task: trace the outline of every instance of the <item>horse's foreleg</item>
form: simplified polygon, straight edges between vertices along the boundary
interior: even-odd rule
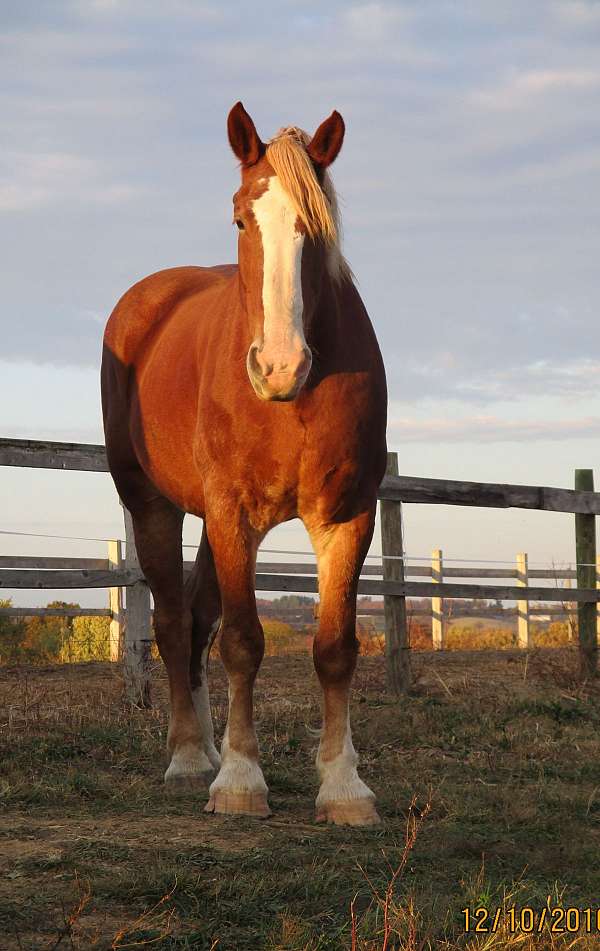
[[[229,679],[229,705],[228,720],[221,748],[222,764],[218,775],[210,787],[210,797],[205,811],[267,817],[270,813],[267,798],[268,790],[258,762],[258,745],[253,720],[253,686],[264,652],[264,636],[257,614],[254,587],[256,555],[259,539],[238,523],[226,523],[222,517],[214,524],[207,520],[208,535],[214,557],[222,603],[222,618],[220,632],[220,653]]]
[[[170,755],[170,762],[165,774],[165,781],[171,789],[200,785],[204,786],[214,775],[214,767],[205,753],[200,726],[193,701],[190,679],[191,632],[191,612],[185,610],[183,592],[182,535],[183,513],[164,498],[157,497],[134,508],[132,514],[136,545],[142,569],[151,589],[154,599],[154,628],[158,648],[167,670],[170,689],[170,719],[167,740],[167,750]]]
[[[204,750],[214,769],[218,770],[222,762],[214,744],[214,731],[210,706],[208,680],[208,660],[211,648],[218,629],[221,612],[220,595],[213,558],[204,527],[193,571],[185,586],[185,603],[191,613],[192,626],[191,640],[190,677],[193,704],[199,721]]]
[[[352,742],[349,714],[349,695],[358,649],[356,637],[356,599],[358,578],[373,533],[374,513],[374,508],[347,522],[308,527],[318,560],[320,605],[318,630],[313,649],[315,666],[323,691],[323,728],[317,759],[317,769],[322,783],[316,801],[316,820],[364,827],[379,822],[374,803],[375,796],[357,774],[358,758]]]

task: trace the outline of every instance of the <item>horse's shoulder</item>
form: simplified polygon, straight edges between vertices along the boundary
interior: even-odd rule
[[[216,286],[223,285],[232,279],[237,272],[237,265],[220,265],[208,268],[192,266],[175,267],[156,272],[138,281],[123,295],[112,312],[106,327],[104,338],[105,345],[122,361],[127,364],[132,362],[140,345],[148,333],[186,299]]]

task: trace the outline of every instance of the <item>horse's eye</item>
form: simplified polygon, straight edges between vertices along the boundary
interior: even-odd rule
[[[237,219],[236,218],[235,223],[237,227],[240,231],[244,230],[244,225],[242,220],[241,219]]]

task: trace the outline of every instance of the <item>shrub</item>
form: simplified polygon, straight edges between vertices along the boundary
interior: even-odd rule
[[[110,659],[110,647],[109,640],[110,618],[106,616],[80,616],[74,618],[71,630],[67,637],[63,640],[59,655],[60,662],[67,663],[90,661],[101,661]]]
[[[278,619],[261,619],[265,640],[265,655],[270,656],[298,652],[306,652],[312,644],[312,639],[302,632],[297,631],[288,624]]]
[[[416,621],[414,617],[409,617],[408,621],[409,633],[409,641],[411,649],[418,650],[432,650],[433,646],[432,639],[431,626],[420,621]]]
[[[562,621],[560,622],[552,622],[547,627],[543,627],[536,625],[532,627],[532,639],[534,647],[563,647],[572,644],[577,635],[575,630],[573,633],[572,626],[569,622]]]
[[[448,627],[446,634],[446,649],[453,650],[510,649],[516,646],[516,633],[509,627],[491,627],[484,625],[480,622],[476,622],[469,625],[465,624],[455,624]]]

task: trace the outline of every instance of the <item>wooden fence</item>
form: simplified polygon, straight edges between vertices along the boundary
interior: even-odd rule
[[[380,485],[382,565],[364,565],[357,593],[384,597],[388,688],[396,694],[406,690],[411,680],[409,633],[405,598],[431,598],[434,647],[443,649],[445,637],[444,599],[510,600],[517,603],[519,646],[530,647],[530,616],[536,612],[531,602],[569,602],[577,605],[581,676],[590,679],[597,671],[597,621],[599,596],[594,517],[600,513],[600,493],[594,493],[592,470],[575,470],[575,490],[541,487],[442,480],[399,476],[396,453],[389,453],[386,475]],[[431,566],[410,566],[404,563],[401,504],[411,502],[503,508],[515,507],[575,514],[576,570],[529,569],[526,554],[518,555],[513,569],[446,567],[441,551],[434,552]],[[130,514],[125,509],[125,557],[119,541],[108,542],[108,559],[0,556],[0,589],[73,589],[106,587],[109,591],[108,609],[55,609],[9,608],[0,610],[0,614],[110,615],[111,655],[116,658],[121,642],[128,695],[136,703],[149,703],[149,662],[151,635],[150,593],[137,560]],[[108,472],[104,446],[11,439],[0,439],[0,465]],[[258,562],[255,590],[306,593],[317,593],[316,565]],[[510,579],[514,584],[479,584],[448,582],[449,578]],[[568,589],[557,587],[561,579],[577,580],[576,586]],[[549,587],[530,585],[536,579],[555,582]],[[426,577],[430,581],[410,581],[408,577]],[[127,588],[125,611],[122,596],[122,588]]]

